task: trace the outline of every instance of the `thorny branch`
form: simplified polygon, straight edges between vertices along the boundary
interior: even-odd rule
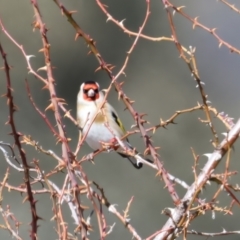
[[[15,143],[16,146],[19,152],[24,170],[24,182],[26,186],[27,190],[28,198],[27,198],[30,204],[32,219],[32,223],[31,221],[32,228],[31,233],[30,235],[32,240],[36,240],[37,238],[37,230],[38,226],[37,223],[40,218],[37,214],[36,207],[36,200],[35,200],[32,192],[32,188],[30,182],[30,177],[29,170],[30,166],[28,164],[27,158],[25,152],[22,147],[20,140],[21,133],[17,131],[15,124],[14,117],[14,113],[17,109],[17,108],[13,101],[13,97],[12,92],[13,90],[11,86],[10,70],[9,63],[8,65],[6,54],[3,49],[1,43],[0,44],[0,52],[2,57],[4,61],[4,69],[6,74],[6,78],[7,94],[6,92],[7,101],[9,109],[9,115],[8,124],[10,125]]]

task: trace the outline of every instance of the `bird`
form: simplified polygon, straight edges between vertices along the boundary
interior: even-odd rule
[[[91,148],[95,151],[102,149],[104,143],[109,144],[111,150],[115,150],[118,154],[124,158],[128,159],[133,166],[137,169],[139,169],[143,167],[142,161],[137,160],[136,157],[137,156],[144,160],[148,162],[153,163],[151,160],[143,158],[143,156],[132,147],[127,138],[126,138],[121,141],[124,145],[126,149],[130,150],[133,154],[129,155],[126,151],[122,152],[118,151],[120,147],[116,138],[121,139],[126,133],[126,131],[114,108],[104,99],[105,95],[104,90],[100,90],[99,84],[95,81],[86,81],[81,84],[79,92],[77,98],[77,122],[82,135],[82,136],[86,135],[85,140],[89,146]]]

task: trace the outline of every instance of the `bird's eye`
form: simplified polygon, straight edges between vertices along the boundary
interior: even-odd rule
[[[98,89],[94,89],[94,91],[97,95],[98,91],[99,93]]]

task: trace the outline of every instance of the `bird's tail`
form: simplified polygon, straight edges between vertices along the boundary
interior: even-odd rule
[[[138,169],[142,168],[144,160],[145,161],[146,161],[152,164],[153,162],[152,160],[144,158],[142,155],[143,154],[138,153],[137,152],[135,156],[132,156],[125,153],[119,152],[117,153],[123,157],[123,158],[127,158],[133,166],[137,169]]]

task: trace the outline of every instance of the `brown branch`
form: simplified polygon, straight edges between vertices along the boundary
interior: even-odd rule
[[[160,42],[161,41],[171,41],[172,43],[173,39],[172,38],[164,37],[153,37],[140,33],[140,34],[136,32],[131,31],[126,28],[123,23],[125,19],[121,21],[116,20],[107,10],[104,4],[102,4],[100,0],[96,0],[97,3],[100,8],[106,16],[107,18],[107,22],[110,21],[111,21],[115,24],[120,28],[124,31],[123,32],[131,36],[139,36],[139,37],[147,40]]]
[[[163,3],[166,9],[168,8],[172,8],[176,13],[178,13],[185,18],[190,21],[193,25],[193,29],[196,29],[194,28],[199,27],[206,31],[212,35],[217,39],[219,43],[219,47],[223,46],[227,47],[230,51],[235,53],[240,54],[240,50],[222,39],[216,32],[216,28],[211,29],[204,25],[199,22],[197,16],[196,18],[192,18],[182,10],[184,8],[182,7],[177,7],[174,5],[168,0],[162,0]]]
[[[126,219],[125,216],[120,213],[117,210],[114,204],[111,204],[106,197],[103,189],[95,182],[92,183],[97,187],[101,194],[99,194],[95,191],[94,190],[93,194],[101,203],[107,207],[109,211],[115,215],[126,227],[131,233],[134,238],[138,240],[140,240],[142,239],[139,235],[135,229],[131,224],[129,220],[130,219]]]
[[[212,133],[214,138],[213,142],[214,146],[217,146],[219,141],[218,136],[212,121],[208,104],[208,97],[203,88],[204,82],[201,81],[198,71],[195,57],[194,55],[195,49],[190,48],[190,52],[186,52],[190,55],[190,60],[186,57],[184,49],[178,40],[173,20],[173,17],[168,8],[166,8],[167,13],[170,25],[170,26],[176,47],[180,54],[180,57],[184,60],[188,67],[192,75],[197,83],[197,87],[198,87],[202,98],[203,104],[203,108],[205,112],[207,120],[200,120],[205,123],[207,123]]]
[[[220,0],[220,1],[230,8],[232,10],[238,13],[239,14],[240,14],[240,10],[233,5],[235,4],[231,4],[225,0]]]
[[[46,68],[48,85],[47,87],[49,91],[51,100],[52,108],[53,109],[56,122],[59,134],[59,140],[62,144],[62,152],[63,158],[67,165],[68,174],[72,186],[75,205],[78,212],[80,228],[78,229],[80,230],[82,239],[87,239],[88,226],[85,224],[82,207],[81,207],[78,190],[78,184],[73,172],[71,169],[71,164],[72,160],[70,159],[69,155],[73,155],[68,144],[68,140],[66,134],[59,110],[59,104],[58,106],[59,101],[57,97],[56,91],[54,86],[55,82],[52,71],[52,67],[50,57],[50,45],[48,41],[47,34],[47,29],[44,23],[43,23],[39,8],[36,0],[31,0],[32,5],[34,10],[36,21],[35,19],[34,27],[39,28],[42,40],[43,47],[43,51],[45,59]],[[85,179],[87,178],[84,174]],[[82,175],[83,173],[81,169]],[[81,170],[80,166],[79,167]]]
[[[55,137],[56,136],[59,137],[59,135],[57,131],[56,131],[52,125],[49,120],[44,113],[41,113],[43,112],[39,109],[34,101],[30,91],[30,88],[27,80],[25,81],[26,83],[26,87],[28,96],[30,101],[34,108],[43,119],[48,126],[51,131]]]
[[[213,153],[206,155],[208,156],[208,160],[201,172],[197,177],[196,181],[190,186],[188,190],[184,196],[181,200],[181,202],[176,208],[171,211],[171,216],[165,224],[162,230],[167,230],[155,236],[154,240],[160,240],[165,239],[169,237],[174,237],[174,235],[178,233],[173,231],[179,229],[181,223],[187,217],[187,213],[191,205],[201,189],[202,189],[211,176],[212,173],[221,161],[221,160],[226,153],[230,147],[232,147],[235,142],[239,137],[240,131],[240,118],[235,125],[230,131],[225,139],[220,143],[218,148]]]
[[[9,109],[9,117],[8,124],[11,126],[13,138],[14,138],[15,144],[19,152],[23,166],[24,170],[24,181],[26,185],[27,190],[28,198],[27,198],[30,204],[31,210],[32,220],[31,224],[32,228],[31,234],[30,235],[32,240],[36,240],[37,238],[37,231],[38,227],[37,223],[40,218],[37,214],[36,207],[36,201],[34,198],[30,182],[29,165],[28,166],[27,158],[25,152],[22,147],[20,141],[21,133],[17,131],[14,120],[14,113],[16,110],[16,106],[14,105],[12,92],[13,90],[11,86],[10,70],[9,63],[8,65],[6,54],[3,49],[1,43],[0,44],[0,52],[4,62],[4,66],[6,77],[7,89],[7,93],[6,95],[8,103]]]

